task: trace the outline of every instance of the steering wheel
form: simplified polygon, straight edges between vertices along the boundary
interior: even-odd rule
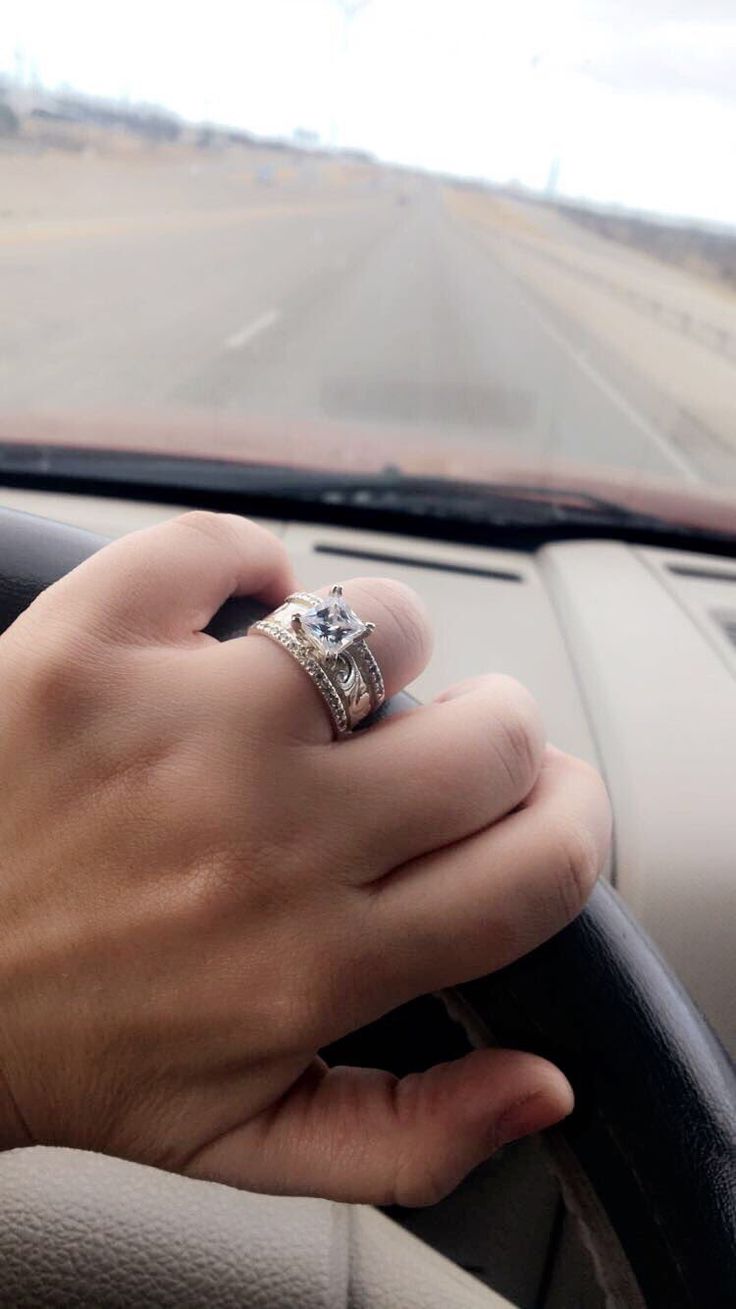
[[[475,1044],[496,1042],[537,1052],[555,1061],[572,1081],[576,1096],[576,1112],[545,1139],[566,1200],[581,1220],[604,1283],[619,1288],[615,1303],[673,1309],[715,1309],[736,1304],[736,1073],[724,1050],[654,947],[610,886],[600,882],[579,918],[550,941],[516,963],[446,994],[446,1003]],[[0,509],[0,630],[4,630],[41,590],[106,543],[101,537],[33,516]],[[263,611],[253,602],[233,599],[222,608],[208,629],[222,641],[241,634]],[[432,1052],[438,1061],[452,1056],[439,1032]],[[401,696],[383,712],[407,707]]]

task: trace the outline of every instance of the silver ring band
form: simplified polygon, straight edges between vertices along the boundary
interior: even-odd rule
[[[267,636],[287,650],[305,671],[320,692],[328,710],[335,735],[339,737],[347,735],[382,704],[385,698],[385,689],[380,669],[364,638],[372,632],[374,625],[360,620],[343,598],[341,586],[334,586],[326,599],[308,592],[293,593],[269,615],[252,626],[249,633]]]

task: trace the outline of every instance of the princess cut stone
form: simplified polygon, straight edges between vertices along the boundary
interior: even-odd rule
[[[358,638],[365,634],[367,628],[341,596],[333,593],[319,604],[303,611],[300,615],[302,630],[324,655],[337,656]]]

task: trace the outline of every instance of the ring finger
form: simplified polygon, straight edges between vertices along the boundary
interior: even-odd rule
[[[246,638],[230,642],[217,653],[219,665],[233,675],[242,688],[244,675],[250,687],[258,691],[257,707],[248,696],[248,715],[251,720],[254,713],[267,722],[270,731],[284,738],[295,737],[316,743],[330,741],[333,736],[333,727],[326,703],[314,682],[291,654],[266,637],[252,634]],[[431,629],[422,602],[411,589],[393,580],[359,578],[344,583],[344,598],[364,623],[374,624],[375,628],[367,638],[367,643],[382,673],[387,699],[413,680],[425,668],[431,648]],[[325,587],[315,594],[326,596],[331,588]]]

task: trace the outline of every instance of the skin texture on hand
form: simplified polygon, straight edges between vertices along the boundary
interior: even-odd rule
[[[0,1148],[33,1142],[91,1149],[246,1188],[378,1203],[423,1204],[437,1200],[500,1144],[558,1120],[572,1108],[571,1089],[557,1068],[523,1052],[486,1050],[400,1081],[378,1070],[326,1069],[317,1050],[417,994],[462,982],[498,968],[555,933],[580,910],[605,859],[610,821],[605,791],[593,769],[545,746],[538,710],[524,689],[508,678],[489,676],[457,685],[432,704],[335,743],[320,694],[288,653],[255,634],[221,645],[202,631],[228,595],[250,593],[275,606],[296,584],[279,540],[251,522],[223,515],[193,514],[113,543],[41,595],[0,639]],[[369,639],[391,695],[417,675],[430,654],[429,625],[417,596],[392,581],[345,581],[346,600],[377,629]]]

